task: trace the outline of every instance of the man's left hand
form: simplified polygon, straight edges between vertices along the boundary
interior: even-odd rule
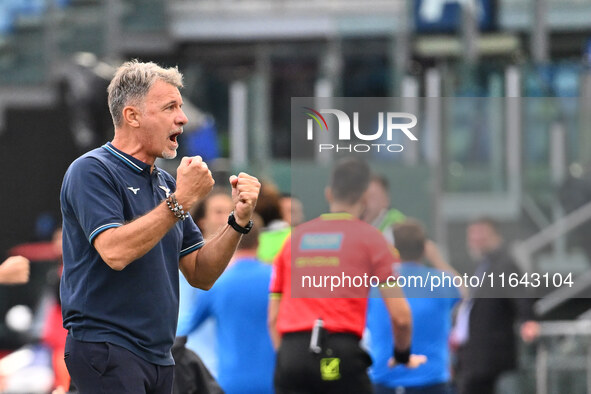
[[[230,183],[232,187],[232,197],[234,204],[234,215],[237,223],[241,226],[246,226],[250,219],[254,210],[259,194],[261,185],[257,178],[242,172],[237,175],[239,176],[233,175],[230,178]]]

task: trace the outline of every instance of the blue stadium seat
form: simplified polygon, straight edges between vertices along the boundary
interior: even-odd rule
[[[43,0],[10,0],[12,1],[0,3],[0,35],[6,34],[12,32],[14,28],[15,22],[20,16],[36,16],[41,17],[46,9],[46,2]],[[66,7],[70,4],[70,0],[53,0],[55,4],[58,8],[62,8]]]

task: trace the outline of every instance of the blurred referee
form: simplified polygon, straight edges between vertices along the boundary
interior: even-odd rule
[[[275,376],[275,393],[372,393],[372,387],[366,370],[371,364],[370,356],[359,346],[364,328],[369,287],[344,286],[333,293],[327,288],[306,289],[304,295],[295,288],[305,275],[341,277],[347,275],[360,278],[366,274],[378,278],[380,283],[385,283],[392,274],[392,264],[396,259],[395,253],[378,230],[359,219],[365,206],[365,195],[369,181],[369,166],[364,162],[348,158],[334,168],[326,195],[331,212],[296,227],[275,261],[270,289],[272,294],[269,306],[269,325],[274,344],[278,349]],[[411,316],[408,304],[399,289],[394,288],[384,292],[393,298],[386,298],[385,302],[391,317],[396,346],[392,353],[395,362],[413,368],[424,362],[424,356],[411,356],[410,344],[411,334]]]

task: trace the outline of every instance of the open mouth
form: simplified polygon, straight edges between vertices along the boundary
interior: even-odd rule
[[[182,132],[179,131],[174,133],[169,136],[169,140],[172,142],[177,143],[177,138]]]

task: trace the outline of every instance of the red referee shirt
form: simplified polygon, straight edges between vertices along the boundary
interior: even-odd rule
[[[322,318],[326,329],[331,332],[352,333],[361,337],[364,329],[368,295],[371,287],[385,282],[392,273],[392,263],[397,261],[396,252],[376,228],[346,213],[327,214],[296,227],[275,260],[270,289],[272,296],[281,296],[279,311],[277,319],[277,328],[280,334],[299,331],[311,330],[316,319]]]

